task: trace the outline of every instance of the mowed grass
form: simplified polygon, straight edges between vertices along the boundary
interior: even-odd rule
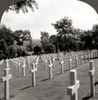
[[[48,67],[46,70],[45,64],[40,57],[40,59],[39,59],[38,72],[36,74],[36,86],[34,87],[31,86],[32,82],[31,77],[32,79],[29,69],[28,65],[26,68],[26,76],[24,77],[23,78],[22,73],[21,69],[19,73],[18,69],[16,69],[14,64],[10,62],[10,69],[11,67],[10,73],[11,73],[13,77],[10,81],[10,100],[70,100],[70,96],[67,95],[67,87],[70,86],[69,72],[68,61],[66,60],[64,64],[64,72],[65,73],[61,74],[59,61],[57,59],[53,68],[53,79],[49,79],[49,74]],[[94,63],[96,70],[95,74],[96,90],[96,95],[93,99],[90,95],[90,80],[88,72],[89,72],[89,62],[87,62],[81,65],[80,64],[78,68],[75,67],[75,63],[71,64],[73,65],[73,69],[75,69],[77,70],[78,80],[80,80],[80,87],[78,91],[78,94],[79,100],[98,100],[98,84],[97,86],[98,80],[98,63],[98,59],[96,59],[95,58]],[[4,100],[4,83],[0,82],[0,100]],[[4,70],[4,64],[2,65],[0,65],[0,78],[3,77],[4,73],[3,68]]]

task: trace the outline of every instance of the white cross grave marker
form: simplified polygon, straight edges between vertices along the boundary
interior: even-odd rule
[[[64,72],[64,62],[62,58],[60,61],[61,73],[62,75]]]
[[[32,69],[30,71],[32,74],[32,86],[36,86],[36,74],[37,68],[35,68],[35,63],[32,63]]]
[[[6,64],[6,68],[9,68],[9,60],[7,58],[5,62]]]
[[[47,60],[45,60],[46,70],[47,68]]]
[[[53,65],[55,68],[55,57],[53,57]]]
[[[80,87],[80,83],[78,79],[77,81],[77,71],[75,70],[71,70],[70,73],[70,85],[72,86],[68,87],[67,88],[67,94],[70,95],[71,95],[71,100],[78,100],[78,88]]]
[[[69,61],[69,70],[73,69],[72,68],[72,58],[70,56]]]
[[[30,58],[29,60],[28,58],[28,64],[29,70],[31,67]]]
[[[50,64],[49,62],[49,79],[52,79],[52,69],[53,65],[51,60],[49,60]]]
[[[25,76],[25,74],[26,62],[24,60],[22,67],[22,75]]]
[[[83,63],[83,56],[80,56],[80,61],[82,65]]]
[[[78,66],[78,57],[76,57],[75,59],[76,65],[77,68]]]
[[[91,61],[89,63],[90,72],[89,70],[90,80],[90,84],[91,92],[91,96],[93,96],[94,98],[95,94],[95,84],[94,86],[95,82],[94,75],[95,72],[94,63],[95,62]]]
[[[2,77],[2,81],[4,82],[4,96],[5,100],[8,100],[9,98],[9,81],[12,77],[11,73],[10,75],[9,72],[10,68],[8,68],[8,66],[9,66],[8,61],[7,59],[6,63],[7,62],[6,68],[7,66],[6,70],[5,68],[4,71],[4,73],[5,77]]]
[[[38,71],[38,68],[39,56],[38,56],[36,60],[36,67]]]

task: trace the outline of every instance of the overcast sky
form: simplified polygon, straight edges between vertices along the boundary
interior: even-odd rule
[[[1,24],[5,24],[6,26],[11,28],[13,31],[21,29],[24,30],[29,30],[31,31],[31,35],[33,39],[40,39],[40,33],[41,31],[45,31],[49,33],[50,35],[52,34],[56,34],[56,30],[54,28],[51,24],[52,23],[54,23],[59,20],[65,17],[66,16],[73,20],[73,25],[75,28],[79,28],[84,30],[91,29],[94,24],[98,23],[98,16],[95,10],[89,5],[83,2],[75,0],[36,0],[39,6],[39,9],[35,9],[35,10],[33,13],[30,9],[29,12],[26,14],[24,14],[21,10],[19,14],[17,14],[13,11],[7,12],[9,13],[4,13],[4,14],[2,18]]]

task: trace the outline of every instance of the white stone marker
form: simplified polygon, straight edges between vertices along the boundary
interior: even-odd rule
[[[38,55],[36,62],[36,67],[38,71],[38,67],[39,57]]]
[[[25,74],[26,62],[24,60],[22,67],[22,76],[25,76]]]
[[[64,72],[64,61],[62,61],[64,60],[60,61],[61,73],[62,75]]]
[[[52,79],[52,69],[53,65],[51,60],[48,61],[50,62],[48,66],[49,66],[49,79]]]
[[[83,64],[83,56],[80,56],[80,64]]]
[[[12,78],[12,75],[11,74],[9,74],[9,70],[10,70],[10,68],[8,68],[8,65],[6,65],[7,67],[6,69],[4,69],[4,75],[6,76],[2,78],[3,83],[4,82],[4,99],[7,100],[9,99],[9,80]],[[8,63],[7,63],[8,64]]]
[[[53,59],[53,65],[55,68],[55,56]]]
[[[37,68],[35,68],[35,63],[32,63],[32,69],[30,71],[32,74],[32,86],[36,86],[36,74]]]
[[[91,92],[91,96],[93,96],[94,98],[95,94],[95,84],[94,86],[95,82],[94,76],[95,72],[94,63],[95,62],[91,61],[89,63],[90,72],[89,70],[90,80],[90,84]]]
[[[72,68],[72,58],[70,56],[69,61],[69,70],[73,69]]]
[[[45,61],[46,68],[47,70],[47,63],[48,63],[46,59]]]
[[[91,56],[89,52],[88,57],[89,62],[91,58],[90,56]]]
[[[77,81],[77,71],[75,70],[71,70],[70,73],[70,85],[72,86],[68,87],[67,88],[67,94],[70,95],[71,95],[71,100],[78,100],[78,88],[80,87],[80,83],[78,79]]]
[[[77,66],[78,68],[78,57],[75,57],[76,68]]]
[[[6,64],[6,68],[9,68],[9,60],[7,58],[5,62]]]

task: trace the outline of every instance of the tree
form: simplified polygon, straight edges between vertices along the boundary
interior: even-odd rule
[[[93,36],[92,34],[93,42],[93,47],[94,49],[98,49],[98,25],[97,24],[93,26]]]
[[[69,40],[68,39],[69,35],[72,35],[72,31],[73,29],[72,24],[72,20],[67,17],[64,18],[59,21],[58,21],[54,24],[52,24],[57,31],[57,37],[59,49],[62,51],[66,51],[64,50],[68,49],[69,44],[68,43]]]
[[[55,52],[58,52],[57,40],[57,36],[55,35],[51,35],[49,39],[49,42],[53,44],[55,47]]]
[[[16,11],[16,13],[20,13],[19,12],[21,9],[24,13],[27,12],[28,12],[28,8],[30,8],[33,12],[34,10],[34,5],[37,9],[38,7],[38,5],[36,1],[34,0],[22,0],[20,1],[15,3],[10,6],[9,7],[10,10]]]
[[[13,34],[12,30],[10,28],[6,28],[5,24],[4,26],[3,24],[0,29],[0,39],[4,39],[7,45],[10,46],[8,45],[13,45],[14,41]]]
[[[47,32],[41,32],[41,40],[42,48],[45,50],[46,47],[49,42],[49,33]]]
[[[28,30],[22,31],[24,30],[16,30],[13,35],[13,36],[17,42],[18,45],[22,45],[26,46],[27,50],[28,51],[32,51],[33,50],[32,46],[33,48],[32,43],[33,41],[32,40],[30,31]]]
[[[86,31],[84,31],[82,35],[81,33],[81,37],[80,35],[82,49],[85,49],[83,50],[88,49],[92,49],[93,36],[92,38],[93,32],[90,30]]]
[[[2,16],[5,11],[7,11],[12,10],[17,12],[15,13],[19,13],[20,9],[21,10],[25,13],[26,12],[28,12],[29,7],[33,12],[34,10],[34,8],[38,8],[38,4],[37,3],[35,0],[0,0],[0,22],[2,17]]]
[[[0,54],[1,60],[2,58],[5,59],[8,55],[8,48],[4,39],[1,39],[0,42]]]
[[[34,49],[34,53],[37,54],[41,53],[42,49],[40,46],[35,46]]]
[[[52,24],[57,31],[58,35],[62,35],[66,36],[66,35],[71,33],[72,31],[72,20],[67,17],[64,18],[59,21],[58,21],[54,24]]]
[[[0,49],[1,54],[1,58],[8,58],[23,56],[27,55],[26,47],[28,51],[31,51],[31,48],[33,51],[32,46],[32,39],[30,33],[30,31],[28,30],[22,31],[24,30],[17,30],[14,32],[9,29],[11,28],[7,28],[3,25],[0,29],[0,47],[1,51]]]
[[[54,53],[54,45],[50,43],[48,43],[45,48],[45,53]]]

